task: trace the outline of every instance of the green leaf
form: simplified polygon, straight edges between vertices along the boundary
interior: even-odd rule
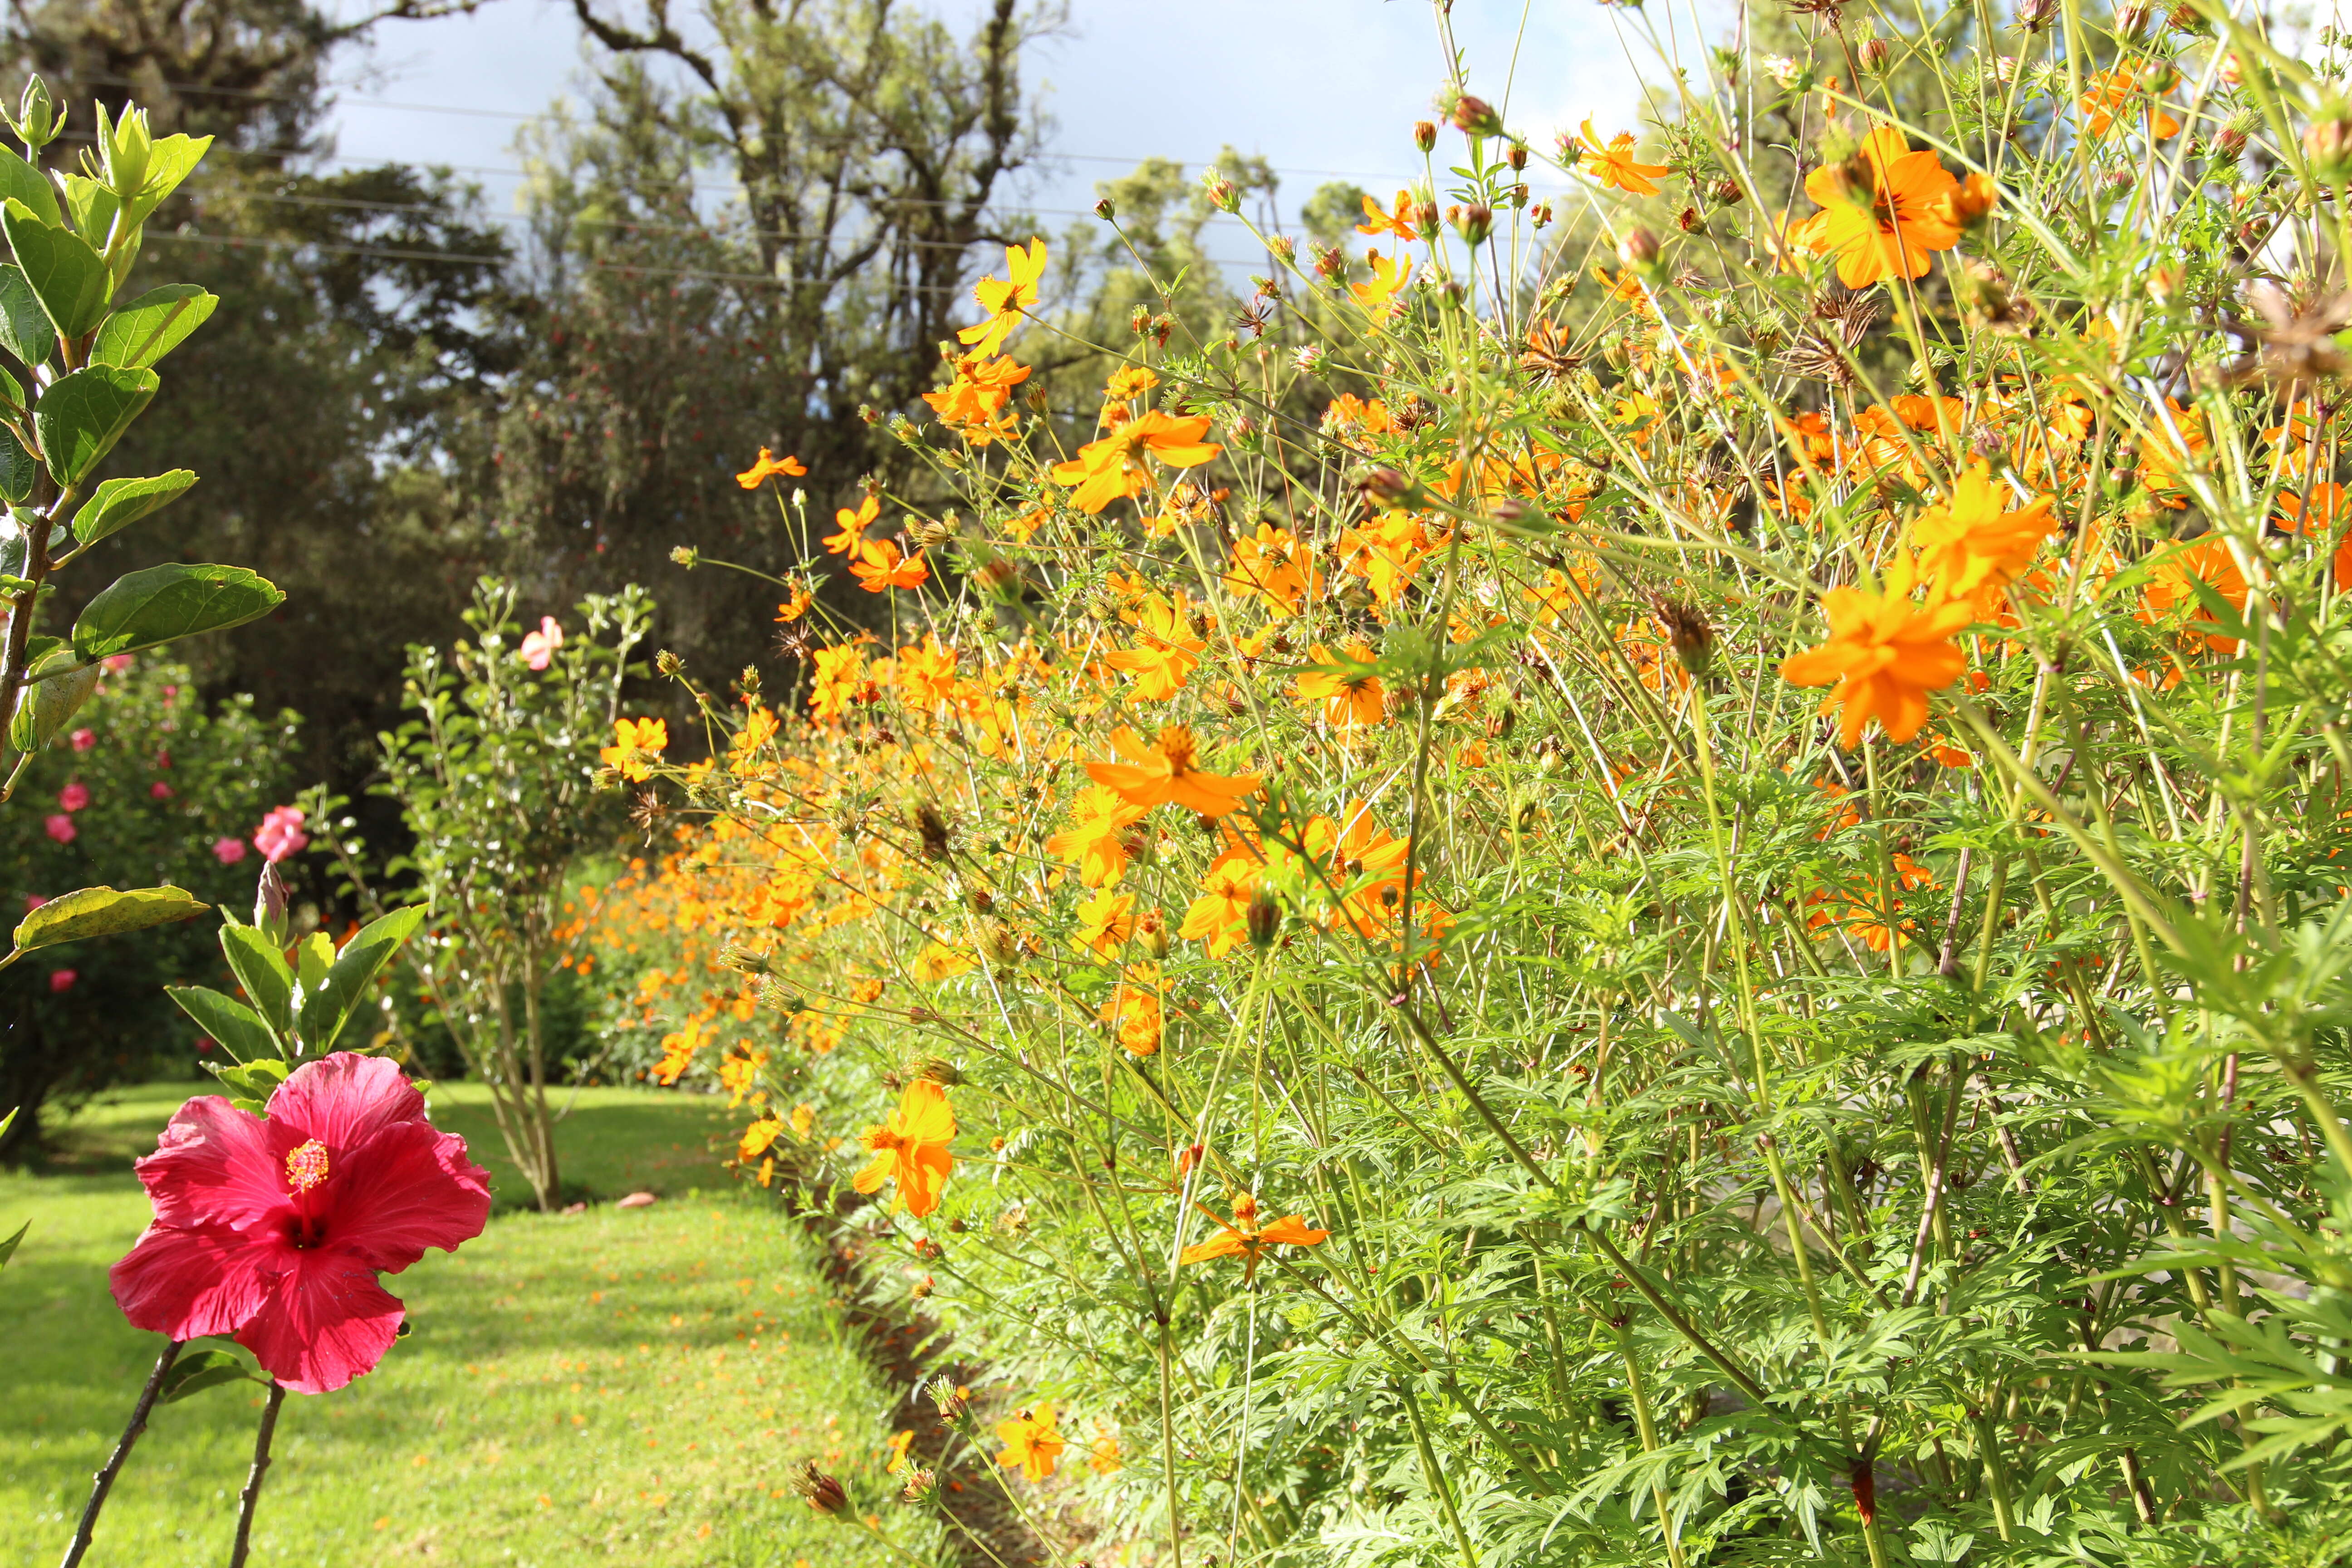
[[[179,498],[196,481],[195,472],[182,468],[153,478],[115,478],[100,483],[89,500],[78,509],[70,525],[75,537],[82,545],[91,543],[145,518]]]
[[[158,646],[179,638],[236,626],[265,616],[284,601],[284,594],[251,571],[237,567],[171,563],[129,574],[100,592],[83,610],[72,631],[72,643],[83,658],[93,659]]]
[[[58,648],[31,666],[29,674],[43,678],[28,683],[21,693],[8,730],[8,742],[17,752],[30,752],[50,742],[92,695],[102,671],[93,662],[74,669],[80,662],[68,650]]]
[[[194,170],[215,138],[208,136],[194,138],[176,133],[155,142],[151,148],[145,180],[127,207],[131,222],[142,224],[170,194]]]
[[[224,954],[254,1010],[281,1043],[292,1034],[290,999],[294,978],[281,953],[253,927],[225,922],[218,937]]]
[[[0,425],[0,495],[12,504],[23,502],[30,497],[40,472],[40,465],[26,449],[13,430]]]
[[[0,205],[0,226],[27,281],[59,338],[79,339],[94,331],[105,318],[113,283],[100,254],[85,239],[66,228],[46,223],[22,201],[11,199]]]
[[[21,269],[11,263],[0,263],[0,343],[28,367],[42,364],[54,355],[57,346],[54,326]]]
[[[206,1064],[207,1070],[241,1099],[263,1105],[292,1070],[293,1064],[278,1057],[260,1056],[248,1062],[233,1065]]]
[[[194,285],[180,284],[155,289],[115,310],[103,323],[90,350],[89,363],[140,369],[152,364],[185,339],[215,311],[218,298]]]
[[[120,204],[111,189],[102,182],[85,175],[68,173],[63,175],[64,195],[63,212],[56,223],[69,226],[99,251],[108,244]]]
[[[94,365],[66,374],[49,387],[34,408],[36,428],[51,475],[60,486],[70,488],[87,478],[152,399],[161,383],[152,370]]]
[[[108,886],[80,889],[53,900],[28,913],[13,934],[17,953],[191,918],[211,907],[178,887],[167,885],[156,888],[119,890]]]
[[[54,189],[46,177],[18,154],[0,145],[0,199],[14,199],[26,205],[42,223],[50,226],[62,226],[63,219]]]
[[[171,1404],[208,1388],[240,1381],[261,1383],[237,1356],[225,1351],[209,1349],[183,1353],[174,1363],[160,1386],[158,1404]]]
[[[295,999],[300,1035],[308,1053],[322,1054],[330,1050],[348,1025],[373,979],[423,923],[426,911],[423,906],[412,906],[374,920],[350,939],[327,972],[315,983],[309,978],[309,963]]]
[[[29,1229],[29,1221],[26,1221],[17,1231],[0,1243],[0,1268],[4,1268]]]
[[[166,994],[211,1037],[241,1064],[257,1060],[266,1061],[282,1054],[282,1047],[260,1015],[242,1003],[209,988],[196,986],[165,987]]]

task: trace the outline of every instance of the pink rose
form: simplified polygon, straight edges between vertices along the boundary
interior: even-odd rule
[[[563,645],[563,634],[559,624],[552,616],[543,616],[539,630],[525,635],[520,643],[520,656],[530,668],[536,671],[544,671],[551,662],[554,652]]]
[[[164,800],[172,798],[174,792],[167,783],[160,780],[152,783],[150,790],[151,799]]]
[[[86,752],[96,744],[97,738],[93,730],[86,726],[73,731],[69,738],[72,750],[77,752]]]
[[[53,994],[62,994],[71,988],[78,979],[77,972],[68,967],[51,971],[48,977],[49,987]]]
[[[278,863],[302,850],[310,841],[302,830],[306,815],[299,806],[279,806],[269,811],[254,835],[253,843],[269,863]]]
[[[130,669],[135,662],[134,656],[128,654],[119,654],[105,658],[100,662],[103,668],[110,672],[118,673]]]
[[[59,844],[68,844],[74,841],[78,836],[78,830],[70,816],[57,813],[47,817],[44,826],[47,836]]]
[[[235,865],[242,861],[247,854],[247,847],[244,840],[235,837],[224,837],[215,840],[212,846],[212,851],[222,865]]]
[[[84,808],[89,805],[91,797],[88,787],[79,780],[70,782],[60,790],[58,799],[58,805],[67,813],[73,813]]]

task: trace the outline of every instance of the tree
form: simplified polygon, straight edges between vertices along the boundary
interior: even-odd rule
[[[731,479],[762,446],[802,458],[819,499],[846,496],[863,473],[905,471],[899,449],[859,415],[908,409],[935,379],[938,342],[951,335],[981,247],[1027,240],[1029,225],[1001,226],[990,211],[1003,177],[1033,157],[1040,126],[1021,95],[1020,52],[1059,12],[995,0],[969,40],[890,0],[814,0],[780,8],[740,0],[702,0],[690,30],[659,3],[631,17],[576,0],[583,24],[605,50],[586,118],[550,121],[533,145],[531,350],[495,420],[482,487],[490,516],[515,530],[550,597],[626,580],[666,580],[667,637],[728,668],[759,653],[774,595],[750,580],[710,572],[680,583],[667,557],[688,540],[767,567],[799,553],[773,510],[748,500]],[[703,183],[714,174],[744,195],[741,206],[715,212]]]

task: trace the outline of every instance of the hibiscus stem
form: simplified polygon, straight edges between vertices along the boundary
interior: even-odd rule
[[[252,1464],[239,1500],[239,1513],[229,1568],[245,1568],[249,1549],[250,1531],[259,1494],[271,1462],[270,1452],[276,1425],[286,1394],[286,1388],[273,1380],[257,1431]]]
[[[157,1360],[123,1432],[104,1467],[94,1475],[92,1491],[74,1536],[60,1568],[77,1568],[91,1544],[95,1524],[114,1483],[138,1438],[142,1436],[164,1380],[183,1347],[183,1341],[169,1341]]]

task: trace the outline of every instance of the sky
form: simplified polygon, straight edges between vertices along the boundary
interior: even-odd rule
[[[1281,202],[1289,212],[1327,180],[1344,179],[1388,193],[1419,167],[1409,136],[1445,77],[1428,0],[1190,0],[1179,6],[1129,0],[1073,0],[1069,27],[1034,46],[1026,69],[1052,121],[1052,160],[1008,193],[1057,230],[1094,201],[1096,182],[1124,174],[1144,156],[1171,156],[1196,173],[1225,145],[1267,158],[1281,174]],[[518,182],[514,137],[525,121],[581,87],[583,39],[568,0],[491,0],[473,16],[383,26],[370,56],[346,59],[330,126],[338,159],[358,163],[394,161],[449,164],[480,181],[495,211],[512,212]],[[1590,113],[1604,132],[1631,127],[1641,96],[1633,60],[1647,57],[1639,40],[1619,41],[1620,13],[1589,0],[1457,0],[1453,21],[1472,90],[1506,107],[1509,124],[1540,148]],[[926,7],[963,31],[983,8],[982,0],[926,0]]]

